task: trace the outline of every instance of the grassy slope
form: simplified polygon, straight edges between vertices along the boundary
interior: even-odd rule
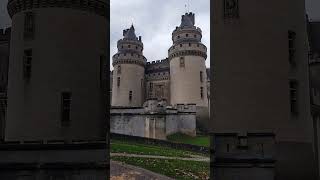
[[[178,134],[174,134],[167,137],[168,140],[174,142],[178,142],[187,144],[191,144],[201,146],[209,147],[210,145],[210,140],[209,136],[202,136],[192,137],[184,134],[176,133]]]
[[[152,145],[137,144],[137,143],[119,141],[115,140],[111,140],[111,152],[114,153],[124,153],[131,154],[150,155],[166,156],[171,157],[192,157],[189,155],[203,155],[197,153],[186,151],[163,147]]]

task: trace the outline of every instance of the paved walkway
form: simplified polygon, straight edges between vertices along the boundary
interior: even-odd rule
[[[173,179],[147,170],[137,167],[126,164],[120,162],[110,161],[110,180],[173,180]]]
[[[118,153],[111,153],[110,155],[114,157],[131,157],[142,158],[146,158],[163,159],[169,159],[180,160],[193,161],[206,162],[210,162],[210,158],[209,157],[205,157],[193,155],[189,155],[191,156],[191,158],[177,157],[158,156],[152,155],[142,155],[134,154]]]

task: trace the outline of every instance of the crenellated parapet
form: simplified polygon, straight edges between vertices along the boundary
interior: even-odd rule
[[[17,13],[28,10],[39,8],[67,8],[85,11],[97,14],[98,15],[105,17],[107,16],[107,9],[108,9],[106,0],[9,0],[7,7],[9,15],[11,17]]]
[[[7,28],[5,29],[0,29],[0,41],[9,41],[10,40],[11,32],[11,28]]]

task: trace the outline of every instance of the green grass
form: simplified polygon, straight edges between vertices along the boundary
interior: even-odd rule
[[[167,147],[156,146],[154,145],[149,145],[141,144],[130,142],[115,140],[111,140],[111,152],[114,153],[125,153],[130,154],[149,155],[165,156],[170,157],[192,157],[189,155],[200,155],[205,156],[202,154],[196,153],[194,152],[179,150]]]
[[[172,135],[166,137],[169,141],[182,143],[195,145],[209,147],[210,145],[210,137],[208,136],[198,136],[194,137],[179,133],[175,134]]]
[[[210,166],[208,162],[182,161],[184,160],[170,160],[158,159],[144,158],[122,157],[113,157],[110,159],[117,161],[123,162],[131,165],[140,167],[172,178],[180,180],[184,180],[205,179],[209,179],[209,171]]]

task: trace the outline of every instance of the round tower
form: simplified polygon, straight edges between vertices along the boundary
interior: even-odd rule
[[[117,106],[138,107],[143,105],[144,98],[143,94],[144,90],[144,83],[146,59],[143,55],[143,44],[141,40],[141,36],[137,38],[133,24],[130,28],[123,31],[123,39],[120,39],[117,43],[118,52],[113,56],[113,64],[112,64],[114,68],[113,73],[112,98],[112,106]]]
[[[107,5],[106,0],[79,1],[67,0],[62,1],[58,0],[49,1],[45,0],[8,0],[8,12],[12,19],[11,46],[10,51],[8,93],[8,103],[5,136],[5,140],[69,140],[74,139],[91,140],[105,138],[106,134],[106,122],[105,118],[106,104],[104,97],[106,76],[103,69],[107,63],[106,58],[108,33],[107,32]]]
[[[169,48],[170,73],[171,101],[171,105],[192,103],[199,107],[208,107],[207,90],[207,82],[206,67],[205,63],[207,56],[207,49],[205,45],[201,43],[202,33],[201,29],[195,26],[195,18],[194,14],[190,12],[183,15],[182,14],[181,25],[174,30],[172,34],[173,45]]]

